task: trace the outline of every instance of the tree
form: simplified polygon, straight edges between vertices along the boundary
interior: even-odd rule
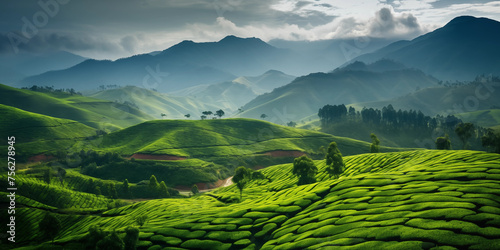
[[[59,232],[61,228],[61,223],[58,217],[55,216],[49,212],[46,212],[45,216],[44,217],[39,223],[39,227],[42,232],[43,232],[44,236],[52,240],[53,243],[55,237]]]
[[[262,119],[266,119],[268,116],[265,114],[261,114],[260,118]]]
[[[217,110],[215,114],[216,116],[220,116],[218,117],[220,118],[225,115],[225,112],[221,109],[219,110]]]
[[[160,181],[162,182],[159,185],[159,197],[161,198],[165,198],[170,197],[170,194],[166,185],[164,181]]]
[[[136,244],[138,240],[139,233],[139,229],[135,227],[129,226],[125,229],[126,234],[123,240],[124,244],[124,250],[135,250],[136,248]]]
[[[474,125],[471,123],[460,123],[456,126],[455,131],[455,132],[462,142],[463,144],[463,149],[467,149],[469,145],[468,141],[469,139],[472,135],[474,131]]]
[[[200,115],[201,120],[204,120],[208,117],[206,115],[202,115],[201,117]]]
[[[66,174],[66,170],[64,168],[60,167],[58,167],[57,173],[58,171],[58,176],[62,186],[64,186],[64,179]]]
[[[291,121],[287,123],[287,126],[292,127],[294,127],[298,124],[292,121]]]
[[[308,184],[316,182],[315,176],[318,170],[314,163],[312,159],[304,155],[304,156],[299,157],[294,159],[292,173],[298,177],[298,181],[297,185],[301,185]]]
[[[96,225],[92,225],[89,227],[89,231],[88,233],[85,237],[86,241],[87,249],[95,249],[98,242],[105,238],[106,236],[106,234],[101,228]]]
[[[242,199],[242,193],[244,188],[248,182],[251,178],[251,170],[245,167],[241,166],[235,170],[235,173],[232,180],[236,183],[237,187],[240,191],[240,202]]]
[[[161,113],[161,117],[164,118],[168,116],[164,113]]]
[[[145,214],[138,216],[135,218],[136,223],[141,227],[145,224],[148,218],[149,217]]]
[[[184,115],[185,117],[189,119],[191,115],[189,114]]]
[[[106,250],[122,250],[124,247],[124,243],[119,237],[116,232],[117,231],[113,231],[112,233],[105,237],[97,243],[97,248],[95,249],[101,250],[99,249]]]
[[[500,133],[494,133],[496,132],[492,129],[488,129],[486,133],[482,136],[481,140],[483,145],[481,146],[490,148],[492,152],[500,154]]]
[[[370,152],[373,153],[379,153],[379,147],[380,141],[374,133],[370,133],[372,134],[370,136],[372,140],[372,144],[370,146]]]
[[[449,138],[448,134],[444,134],[446,135],[443,137],[438,137],[435,142],[437,150],[450,150],[451,148],[451,142]]]
[[[108,185],[108,193],[110,198],[113,199],[117,199],[118,197],[117,191],[115,185],[116,184],[110,183]]]
[[[339,176],[343,171],[344,165],[342,155],[336,143],[337,142],[331,142],[329,146],[327,151],[326,160],[326,165],[328,166],[326,169],[330,176],[335,176],[335,178],[338,178]]]
[[[46,183],[50,185],[52,176],[52,173],[50,168],[47,168],[44,172],[43,178]]]
[[[206,117],[207,117],[213,114],[213,112],[211,111],[203,111],[202,114]]]
[[[199,190],[196,184],[194,184],[191,189],[191,191],[193,194],[194,195],[198,194],[199,192]]]
[[[128,179],[125,179],[123,182],[122,187],[122,191],[125,197],[129,197],[130,195],[129,184]]]
[[[159,185],[157,180],[155,176],[153,174],[150,178],[149,183],[149,188],[152,194],[156,194],[158,191]]]

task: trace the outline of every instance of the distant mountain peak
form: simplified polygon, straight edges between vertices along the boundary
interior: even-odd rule
[[[453,19],[444,26],[445,27],[453,26],[457,25],[474,24],[493,23],[498,23],[500,22],[491,19],[482,17],[466,16],[458,16]]]
[[[219,41],[219,43],[226,43],[231,42],[231,43],[235,42],[248,41],[254,42],[265,43],[265,42],[258,38],[254,37],[247,38],[243,38],[232,35],[229,35]]]

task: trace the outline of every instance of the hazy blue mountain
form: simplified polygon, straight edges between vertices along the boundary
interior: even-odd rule
[[[0,57],[0,82],[12,84],[22,79],[27,76],[32,75],[40,74],[48,71],[64,69],[73,66],[86,60],[87,58],[83,57],[64,51],[58,51],[56,52],[36,53],[32,54],[26,52],[3,54]]]
[[[221,108],[227,112],[233,112],[259,95],[271,91],[275,88],[279,87],[291,82],[295,77],[276,70],[270,70],[259,76],[242,76],[230,81],[207,85],[200,85],[176,91],[170,93],[173,95],[191,97],[210,105],[216,106]]]
[[[290,50],[276,48],[256,38],[240,38],[233,36],[229,36],[217,42],[197,43],[190,41],[184,41],[169,48],[159,53],[146,54],[138,55],[113,61],[99,60],[88,60],[68,69],[48,72],[38,75],[25,78],[19,84],[23,86],[35,84],[44,85],[53,85],[57,87],[66,87],[70,86],[77,89],[86,89],[95,88],[100,85],[114,84],[123,85],[133,85],[149,89],[156,89],[161,92],[169,92],[197,85],[217,83],[234,80],[236,76],[249,75],[257,75],[270,69],[274,69],[286,72],[297,72],[303,74],[315,71],[315,65],[309,64],[302,60],[303,56]]]
[[[332,39],[313,41],[293,41],[278,39],[271,40],[268,43],[276,47],[290,49],[305,56],[309,61],[309,63],[318,64],[318,70],[309,72],[308,73],[320,71],[321,72],[326,72],[343,64],[362,54],[369,53],[388,45],[398,40],[394,38],[357,37],[354,38]]]
[[[462,16],[454,19],[443,27],[409,41],[400,41],[389,45],[372,53],[357,57],[352,61],[361,61],[369,63],[385,58],[398,61],[409,67],[417,68],[442,80],[473,80],[477,75],[486,74],[500,75],[500,22],[485,18],[477,18],[469,16]]]
[[[247,104],[243,108],[244,111],[238,116],[252,118],[259,118],[261,114],[265,114],[273,121],[280,123],[285,123],[289,121],[296,121],[313,114],[317,113],[318,109],[327,104],[346,104],[367,101],[373,101],[394,98],[414,91],[418,88],[423,88],[436,85],[437,80],[421,71],[407,68],[394,70],[390,66],[387,71],[374,71],[366,70],[371,68],[380,69],[382,65],[390,63],[382,61],[368,66],[363,70],[340,69],[329,73],[315,73],[297,78],[289,84],[274,90],[270,93],[264,94],[259,96]]]

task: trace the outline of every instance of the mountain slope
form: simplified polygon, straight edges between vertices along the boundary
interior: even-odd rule
[[[271,69],[275,69],[287,72],[293,72],[306,73],[314,70],[314,65],[303,65],[301,56],[290,51],[276,48],[256,38],[241,38],[229,36],[217,42],[197,43],[190,41],[184,41],[169,48],[160,53],[139,55],[112,61],[104,61],[88,60],[68,69],[49,72],[23,79],[19,84],[22,86],[38,84],[65,88],[69,86],[79,90],[95,88],[100,85],[114,84],[142,86],[149,89],[154,88],[162,92],[169,92],[197,85],[222,82],[234,79],[238,75],[256,75]]]
[[[238,115],[241,117],[258,118],[263,112],[273,120],[283,124],[292,120],[297,121],[312,114],[316,114],[320,108],[327,104],[345,104],[370,100],[376,100],[393,98],[413,91],[417,88],[429,87],[434,85],[438,82],[433,78],[426,75],[420,71],[408,69],[382,72],[347,70],[338,70],[331,73],[317,73],[299,77],[289,84],[276,89],[270,93],[261,95],[250,102],[243,107],[244,112]]]
[[[52,152],[59,150],[64,150],[74,145],[77,141],[82,140],[88,137],[97,135],[95,129],[71,120],[55,118],[43,115],[25,111],[20,109],[1,104],[0,105],[0,136],[4,138],[15,136],[15,151],[19,157],[27,158],[27,157],[43,153]]]
[[[160,114],[166,114],[166,119],[186,119],[184,115],[189,114],[196,119],[206,110],[211,110],[214,112],[222,107],[208,104],[202,99],[198,98],[173,96],[168,94],[163,94],[153,91],[133,86],[121,87],[123,88],[105,90],[91,95],[91,97],[121,103],[128,102],[138,107],[143,112],[151,116],[159,119],[162,118]]]
[[[369,63],[383,58],[392,59],[401,62],[407,66],[417,68],[442,80],[473,80],[477,75],[486,74],[500,75],[500,35],[500,22],[485,18],[477,18],[469,16],[462,16],[452,20],[445,26],[427,34],[421,36],[411,41],[403,41],[392,44],[375,52],[357,57],[353,61],[363,61]]]
[[[144,121],[153,119],[154,118],[132,107],[126,105],[78,95],[71,95],[63,93],[43,93],[22,89],[13,88],[0,84],[0,103],[32,112],[59,118],[71,119],[92,127],[104,130],[114,130],[130,126]]]

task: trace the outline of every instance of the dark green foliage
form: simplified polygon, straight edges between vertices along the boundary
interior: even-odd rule
[[[483,147],[487,147],[491,149],[492,152],[500,154],[500,133],[494,133],[496,132],[492,129],[488,129],[486,133],[481,139]]]
[[[199,193],[199,190],[196,184],[194,184],[191,189],[191,192],[195,195]]]
[[[296,127],[297,123],[293,121],[291,121],[286,124],[288,127]]]
[[[156,193],[158,191],[159,185],[157,179],[154,175],[151,175],[149,182],[149,188],[152,193]]]
[[[139,233],[139,229],[135,227],[130,226],[125,229],[126,234],[123,240],[124,244],[124,249],[127,250],[135,250],[136,248],[136,244],[138,240]]]
[[[125,179],[123,182],[122,186],[122,190],[124,197],[128,197],[126,198],[130,197],[130,195],[129,184],[128,179]]]
[[[220,118],[225,115],[225,113],[221,108],[219,111],[218,109],[215,113],[215,115],[219,117]]]
[[[251,178],[251,170],[247,168],[243,167],[238,167],[235,171],[235,173],[232,180],[236,183],[237,186],[240,191],[240,202],[242,199],[242,193],[244,188],[248,182]]]
[[[84,237],[86,244],[87,248],[94,249],[96,248],[98,242],[105,238],[106,236],[106,234],[99,226],[95,225],[91,225],[89,228],[88,234]]]
[[[463,144],[463,149],[467,149],[469,146],[468,140],[471,138],[474,132],[474,125],[471,123],[459,123],[455,129],[455,132],[462,142]]]
[[[265,175],[262,172],[258,171],[254,171],[253,173],[252,171],[251,178],[251,179],[255,180],[260,179],[265,179]]]
[[[300,156],[302,157],[295,158],[293,165],[292,173],[297,176],[299,180],[298,181],[297,185],[301,185],[308,184],[316,182],[316,178],[315,177],[318,170],[313,161],[313,160],[306,156]]]
[[[95,186],[95,191],[93,192],[97,195],[102,195],[101,188],[99,186]]]
[[[326,157],[326,162],[327,166],[326,170],[329,175],[331,176],[335,176],[335,178],[339,178],[338,177],[343,171],[345,165],[343,161],[342,155],[340,151],[337,146],[336,142],[331,142],[333,143],[330,143]]]
[[[436,145],[436,149],[441,150],[450,150],[451,148],[451,142],[447,133],[444,137],[439,137],[437,138],[435,143]]]
[[[118,198],[118,194],[116,188],[116,186],[114,184],[110,183],[108,185],[108,189],[109,197],[113,199],[117,199]]]
[[[105,237],[97,243],[97,248],[95,249],[102,250],[120,250],[124,249],[124,242],[119,237],[115,231],[114,231],[109,234],[109,235]]]
[[[60,167],[58,167],[57,171],[59,179],[61,183],[61,185],[64,185],[64,182],[63,182],[66,175],[66,170],[64,168]]]
[[[61,222],[58,217],[55,216],[49,212],[46,212],[45,216],[44,217],[39,223],[39,227],[45,237],[52,240],[53,241],[55,237],[59,232],[61,229]]]
[[[141,227],[145,224],[148,219],[148,217],[145,213],[144,215],[137,216],[135,219],[136,223]]]
[[[170,194],[166,185],[164,181],[161,181],[161,184],[160,182],[158,190],[159,194],[158,193],[159,198],[166,198],[170,197]]]
[[[379,153],[380,150],[379,143],[380,145],[380,141],[374,133],[370,133],[372,134],[370,136],[372,140],[372,144],[370,146],[370,153]]]
[[[52,176],[52,173],[50,168],[47,168],[44,172],[43,179],[46,183],[50,185],[51,180]]]

